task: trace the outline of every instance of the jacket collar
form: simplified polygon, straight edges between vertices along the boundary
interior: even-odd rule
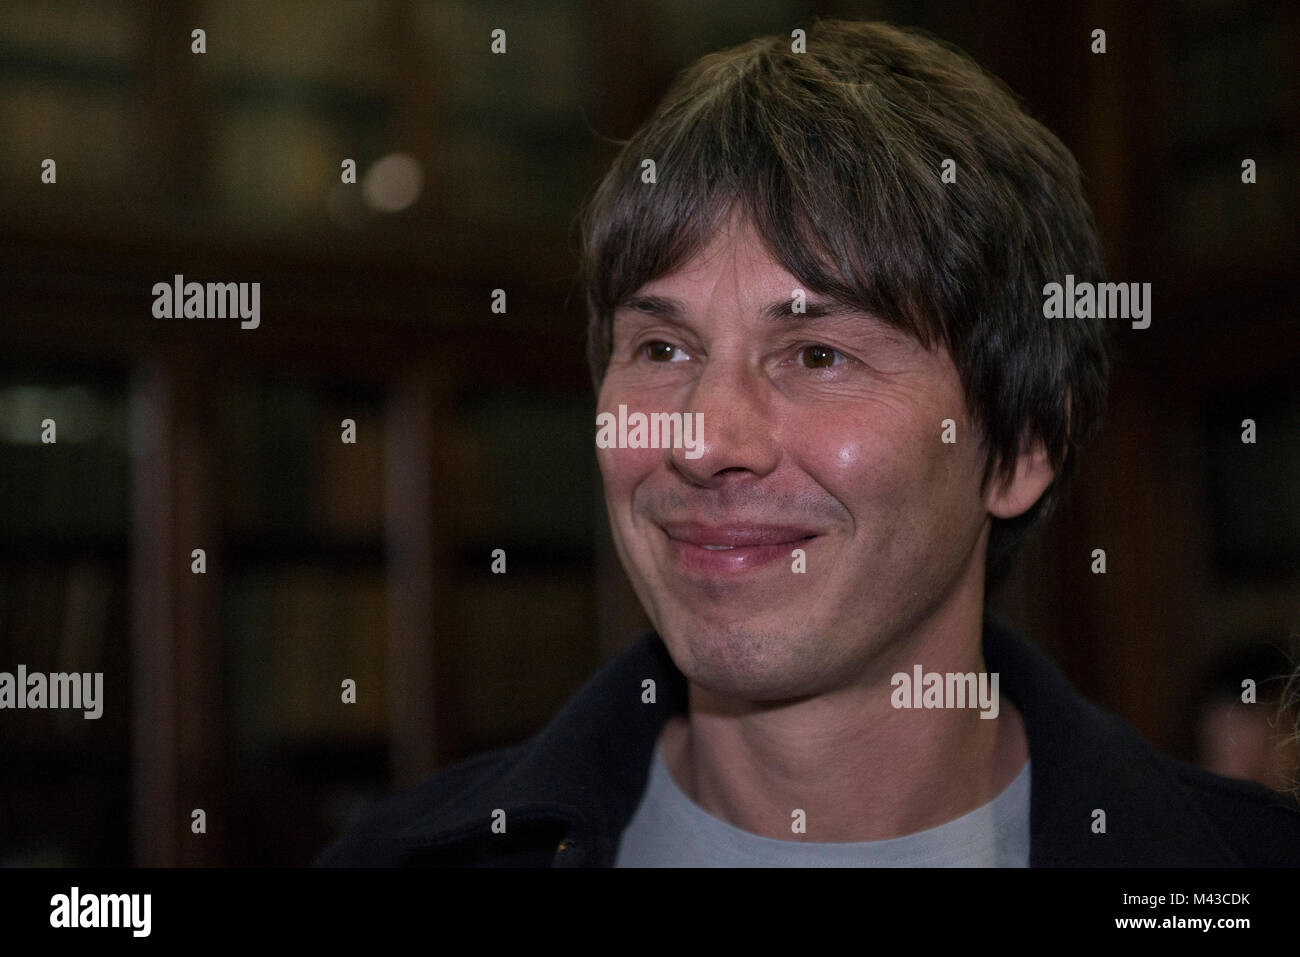
[[[633,641],[592,677],[541,732],[509,753],[492,774],[481,776],[459,793],[448,793],[399,835],[411,854],[429,853],[460,841],[504,843],[488,829],[494,810],[505,810],[508,834],[537,843],[538,860],[561,866],[612,866],[620,836],[644,792],[656,737],[669,716],[687,709],[687,684],[657,633],[649,631]],[[1208,819],[1178,785],[1168,762],[1116,717],[1083,699],[1041,650],[990,614],[983,622],[985,667],[1000,674],[1000,690],[1017,705],[1024,719],[1032,761],[1030,866],[1234,866],[1241,863],[1216,835]],[[1105,813],[1105,833],[1094,832],[1097,810]],[[654,703],[643,702],[649,680],[654,682]]]
[[[668,716],[687,710],[687,682],[670,658],[661,638],[651,630],[632,641],[595,674],[540,733],[516,749],[495,775],[476,781],[468,792],[449,796],[404,830],[400,837],[411,851],[425,851],[460,840],[492,838],[487,825],[497,807],[506,810],[507,831],[541,824],[562,827],[564,850],[554,856],[556,866],[613,865],[618,839],[642,797],[657,736]],[[655,703],[642,702],[651,686]]]
[[[986,615],[983,636],[986,668],[1000,673],[1000,685],[1023,715],[1032,760],[1030,866],[1170,866],[1241,866],[1241,860],[1222,842],[1210,821],[1177,782],[1170,759],[1162,756],[1121,719],[1082,698],[1040,648],[994,617]],[[1098,811],[1104,812],[1105,833],[1093,831]]]

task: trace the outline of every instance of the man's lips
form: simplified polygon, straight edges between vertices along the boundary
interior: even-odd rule
[[[667,522],[660,525],[670,539],[704,548],[714,547],[721,550],[765,546],[776,546],[800,542],[818,535],[816,530],[803,526],[737,523],[711,525],[695,522]]]
[[[782,559],[789,560],[793,548],[806,545],[819,534],[806,526],[731,523],[723,525],[711,525],[694,522],[667,522],[660,526],[667,538],[668,551],[677,567],[691,578],[712,581],[731,580],[763,567],[772,567]]]

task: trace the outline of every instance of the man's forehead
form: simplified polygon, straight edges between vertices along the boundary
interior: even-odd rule
[[[765,270],[784,271],[780,264],[765,245],[761,236],[749,219],[733,215],[701,245],[693,257],[688,260],[684,268],[705,271],[715,267],[761,268]]]
[[[783,311],[774,304],[784,299],[786,315],[798,295],[812,302],[820,315],[826,304],[821,298],[810,292],[769,252],[748,220],[733,213],[703,246],[675,269],[646,281],[632,294],[620,300],[615,307],[665,318],[685,318],[688,312],[720,298],[767,318],[774,318]]]
[[[921,345],[914,336],[876,311],[816,293],[794,276],[769,250],[750,219],[734,208],[703,246],[673,270],[644,282],[637,290],[616,302],[613,317],[616,326],[621,315],[627,321],[643,316],[683,324],[706,317],[721,302],[727,307],[736,306],[744,317],[782,328],[811,323],[847,322],[858,329],[908,347]]]
[[[754,302],[740,318],[757,320],[759,324],[777,332],[784,329],[830,327],[855,339],[860,336],[878,343],[888,343],[909,352],[923,349],[922,343],[905,330],[872,312],[842,304],[832,299],[810,295],[805,302],[800,303],[800,311],[796,311],[793,296]],[[707,302],[697,306],[691,301],[652,293],[639,293],[625,299],[615,310],[613,320],[615,328],[633,323],[640,319],[660,320],[678,325],[688,326],[707,321],[709,314],[714,312],[711,304]]]
[[[809,320],[839,315],[865,314],[831,300],[806,293],[800,302],[795,295],[764,301],[756,301],[751,311],[755,317],[764,320],[800,319]],[[626,298],[618,307],[617,312],[638,313],[659,318],[681,321],[687,320],[697,310],[692,300],[646,292],[642,292]]]

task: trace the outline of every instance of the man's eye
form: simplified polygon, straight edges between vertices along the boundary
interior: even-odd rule
[[[677,351],[677,347],[662,341],[654,341],[643,344],[642,349],[647,358],[655,362],[662,362],[679,361],[672,358],[673,353]]]
[[[835,360],[837,356],[843,359],[843,355],[831,348],[819,345],[804,346],[800,351],[800,357],[804,366],[808,368],[830,368],[838,364]]]

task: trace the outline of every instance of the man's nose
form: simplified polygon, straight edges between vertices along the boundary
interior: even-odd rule
[[[726,475],[748,472],[761,477],[773,471],[780,459],[772,401],[773,391],[760,370],[754,368],[739,355],[728,358],[716,357],[708,361],[689,392],[686,409],[699,427],[693,449],[675,447],[671,451],[672,465],[688,480],[697,485],[712,486],[724,481]]]

